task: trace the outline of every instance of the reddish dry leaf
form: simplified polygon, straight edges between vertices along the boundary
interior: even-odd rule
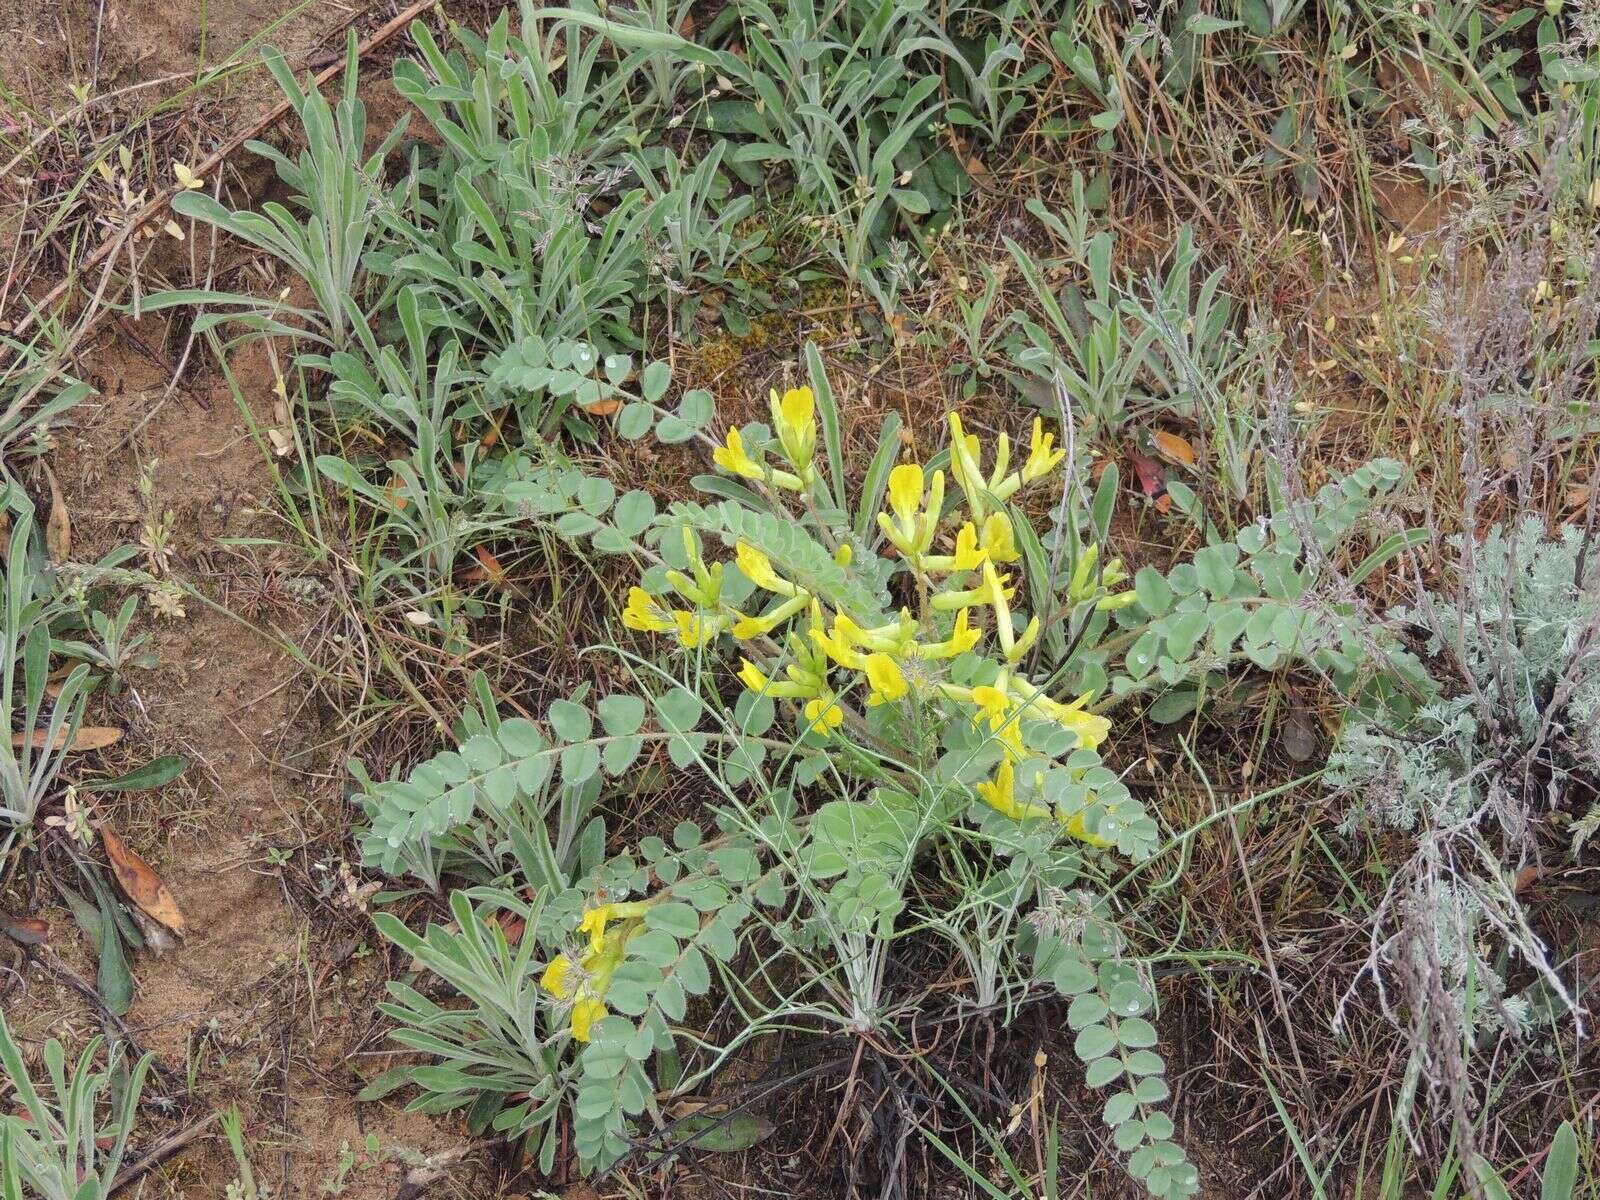
[[[1158,452],[1169,461],[1178,464],[1192,466],[1196,463],[1196,453],[1191,443],[1182,436],[1161,430],[1153,430],[1152,437]]]
[[[503,587],[506,582],[506,574],[505,570],[492,553],[482,546],[477,546],[475,550],[475,554],[483,570],[485,579],[498,587]]]
[[[20,945],[26,947],[32,947],[47,944],[49,937],[49,925],[44,919],[36,917],[15,917],[0,910],[0,931]]]
[[[1137,484],[1142,494],[1153,498],[1163,495],[1166,489],[1165,475],[1159,463],[1133,446],[1128,446],[1125,451],[1133,470]]]
[[[175,900],[161,879],[147,863],[125,843],[108,824],[102,823],[97,826],[116,880],[124,892],[143,913],[181,936],[185,931],[185,920]]]
[[[118,742],[124,732],[119,728],[104,726],[83,726],[78,729],[66,749],[66,753],[78,753],[104,749]],[[48,729],[34,729],[31,738],[32,747],[37,750],[44,748],[48,735]],[[28,736],[19,731],[11,736],[13,748],[21,748]],[[58,732],[53,748],[60,747],[68,731],[64,728]]]

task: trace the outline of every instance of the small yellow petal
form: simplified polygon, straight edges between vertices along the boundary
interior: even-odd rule
[[[570,978],[571,962],[565,954],[558,954],[547,966],[540,979],[540,986],[544,991],[558,999],[567,999],[571,993],[572,987]]]
[[[865,657],[864,670],[873,694],[872,699],[874,703],[892,702],[904,696],[908,690],[906,678],[895,660],[886,653],[872,653]]]
[[[628,628],[644,632],[661,633],[671,632],[675,626],[672,619],[655,598],[641,587],[634,586],[629,589],[628,602],[623,613],[623,624]]]
[[[574,1004],[571,1016],[571,1027],[574,1038],[580,1042],[589,1042],[593,1025],[608,1016],[608,1010],[602,1001],[593,997],[584,997],[577,1000]]]
[[[770,681],[767,675],[754,663],[743,657],[738,677],[745,687],[754,692],[763,692],[769,687]]]
[[[904,525],[910,525],[921,506],[924,489],[924,474],[921,466],[914,464],[902,464],[892,469],[888,483],[888,496],[891,509]]]

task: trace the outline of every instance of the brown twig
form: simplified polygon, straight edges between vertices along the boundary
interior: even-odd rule
[[[202,1120],[189,1126],[159,1143],[142,1157],[122,1170],[113,1178],[108,1194],[113,1193],[137,1179],[196,1140],[220,1119],[220,1112],[214,1112]]]

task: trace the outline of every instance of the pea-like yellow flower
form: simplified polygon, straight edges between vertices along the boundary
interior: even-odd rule
[[[1112,725],[1108,718],[1085,710],[1092,694],[1086,692],[1069,703],[1057,702],[1021,678],[1011,677],[1009,686],[1029,712],[1035,713],[1042,719],[1052,721],[1073,732],[1077,737],[1079,745],[1092,750],[1098,748],[1108,737]]]
[[[808,701],[804,707],[804,715],[810,730],[825,736],[843,724],[843,710],[830,693],[824,693]]]
[[[890,473],[887,490],[891,510],[904,526],[910,526],[921,508],[924,486],[924,470],[919,464],[911,463],[896,466]]]
[[[803,477],[808,476],[816,445],[815,408],[814,396],[809,386],[786,390],[781,399],[774,388],[770,393],[770,407],[773,424],[786,457]]]
[[[992,808],[1006,816],[1019,821],[1029,818],[1047,817],[1051,814],[1042,806],[1018,801],[1015,795],[1015,774],[1011,759],[1002,759],[992,781],[977,783],[975,790],[980,798]]]
[[[1038,615],[1032,615],[1022,635],[1016,638],[1011,646],[1005,650],[1005,656],[1008,662],[1015,664],[1020,661],[1032,647],[1040,632],[1041,627]]]
[[[877,517],[878,526],[888,541],[915,565],[919,565],[932,544],[944,500],[944,473],[938,469],[927,479],[920,464],[900,464],[891,471],[887,487],[890,512],[880,512]]]
[[[595,997],[585,996],[578,998],[574,1003],[570,1019],[573,1036],[577,1041],[586,1043],[590,1040],[593,1025],[607,1016],[608,1011],[603,1001]]]
[[[685,648],[694,649],[710,641],[729,627],[730,619],[722,615],[710,615],[684,610],[673,610],[672,616],[679,643]]]
[[[850,670],[863,670],[864,665],[862,656],[856,648],[856,639],[859,629],[847,615],[840,613],[835,615],[831,633],[825,632],[818,624],[809,629],[809,636],[827,655],[837,665]]]
[[[757,693],[766,692],[771,685],[771,680],[761,669],[758,665],[747,658],[741,658],[741,667],[737,676],[747,689]]]
[[[1099,835],[1089,832],[1084,814],[1081,812],[1066,816],[1058,812],[1057,817],[1065,830],[1072,837],[1096,848],[1105,849],[1112,847],[1115,843]]]
[[[986,556],[986,551],[980,546],[977,528],[970,520],[963,523],[957,533],[954,553],[950,555],[926,556],[923,560],[924,569],[934,573],[963,573],[979,568]]]
[[[801,590],[793,583],[779,576],[767,555],[742,538],[736,545],[736,561],[740,570],[757,586],[786,597],[796,597]]]
[[[651,904],[647,900],[604,904],[585,911],[578,932],[588,935],[588,948],[577,964],[565,953],[555,955],[540,976],[540,988],[557,1000],[573,1002],[568,1018],[573,1038],[580,1042],[589,1042],[594,1024],[609,1014],[602,999],[617,968],[623,960],[626,942],[641,926],[640,919]],[[621,927],[613,931],[606,927],[617,922]]]
[[[713,461],[717,466],[731,474],[747,479],[758,480],[764,478],[765,472],[761,464],[748,454],[744,445],[742,436],[737,428],[730,428],[727,433],[724,445],[713,449]]]
[[[871,690],[869,705],[877,705],[898,700],[907,693],[909,685],[898,663],[886,653],[875,652],[866,656],[863,669]]]
[[[540,979],[540,987],[555,998],[563,1000],[570,998],[573,990],[573,984],[571,978],[573,965],[567,954],[562,953],[556,955],[547,966]]]
[[[588,934],[591,953],[600,953],[605,946],[607,938],[606,928],[609,923],[643,917],[652,905],[647,901],[604,903],[594,908],[586,909],[578,927],[581,934]]]
[[[966,433],[959,414],[951,411],[948,418],[951,431],[950,448],[952,473],[966,496],[970,515],[975,520],[981,521],[989,510],[984,495],[985,482],[981,467],[981,449],[978,436]]]
[[[802,593],[785,601],[767,613],[758,615],[734,614],[734,622],[730,631],[733,637],[739,640],[746,640],[767,634],[788,620],[808,603],[809,597]]]
[[[1006,563],[1018,560],[1022,556],[1015,543],[1014,528],[1010,515],[1003,511],[996,511],[984,519],[982,549],[992,563]]]
[[[626,628],[644,632],[661,633],[672,632],[676,627],[672,613],[661,605],[658,599],[641,587],[634,586],[629,589],[627,604],[623,612],[623,622]]]
[[[1064,459],[1066,452],[1064,448],[1054,449],[1055,434],[1043,432],[1042,420],[1036,417],[1033,423],[1030,452],[1021,469],[1022,484],[1029,484],[1049,473]]]
[[[1099,611],[1115,611],[1135,603],[1137,599],[1137,593],[1132,590],[1118,594],[1105,596],[1096,603],[1095,608]]]
[[[971,689],[971,701],[979,708],[973,723],[986,723],[1008,758],[1020,759],[1024,752],[1020,722],[1013,712],[1014,706],[1012,698],[1005,689],[1003,677],[999,686],[981,685]]]
[[[970,624],[968,608],[960,608],[950,634],[943,642],[913,644],[909,650],[918,657],[925,659],[947,659],[956,657],[972,649],[981,638],[981,631]]]

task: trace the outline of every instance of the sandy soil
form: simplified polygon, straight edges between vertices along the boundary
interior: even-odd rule
[[[67,498],[77,559],[138,541],[146,521],[171,513],[169,574],[196,586],[216,607],[188,601],[184,618],[141,617],[159,661],[94,718],[125,727],[129,765],[157,753],[184,753],[193,764],[183,780],[157,795],[103,798],[94,815],[118,829],[163,877],[188,919],[189,936],[166,954],[133,960],[137,997],[126,1022],[168,1073],[152,1084],[144,1136],[129,1159],[233,1102],[243,1114],[258,1180],[282,1196],[392,1197],[420,1156],[464,1145],[456,1125],[353,1101],[365,1080],[387,1066],[371,1017],[388,968],[371,950],[369,928],[340,857],[349,820],[334,769],[338,762],[285,645],[317,618],[318,579],[268,544],[286,533],[267,513],[276,484],[251,428],[273,424],[273,366],[263,345],[241,349],[230,361],[237,397],[202,345],[194,348],[177,389],[170,386],[185,330],[153,316],[135,322],[106,315],[81,348],[74,369],[100,389],[59,435],[50,462]],[[74,103],[68,84],[91,82],[96,93],[154,83],[126,95],[136,111],[183,88],[203,51],[211,63],[282,15],[288,18],[270,39],[299,64],[326,65],[353,18],[364,31],[391,16],[393,5],[293,4],[287,0],[23,1],[0,12],[0,79],[33,110],[25,119],[36,128]],[[52,1034],[76,1045],[98,1029],[95,1013],[48,972],[29,970],[22,986],[5,995],[6,1012],[30,1053]],[[215,1127],[144,1177],[144,1196],[219,1197],[234,1176],[233,1159]],[[198,99],[207,136],[220,138],[252,125],[279,97],[264,72],[254,70]],[[149,261],[174,286],[201,285],[209,247],[198,237],[193,249],[161,246]],[[91,980],[94,968],[68,913],[44,909],[57,953]],[[229,246],[218,255],[218,275],[275,291],[284,284]],[[374,136],[389,128],[398,107],[386,82],[374,88]],[[34,879],[6,907],[51,896]],[[261,168],[239,154],[243,179],[263,180]]]

